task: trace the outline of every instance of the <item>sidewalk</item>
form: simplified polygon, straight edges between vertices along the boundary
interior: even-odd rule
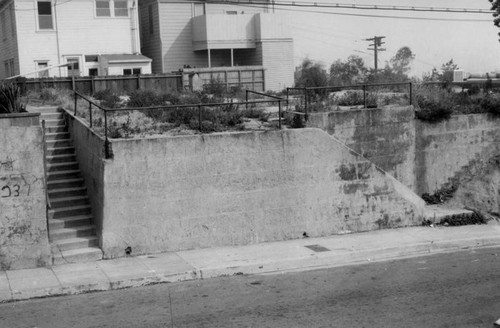
[[[65,295],[142,286],[157,283],[182,281],[237,274],[268,274],[316,269],[424,255],[478,248],[500,246],[500,224],[494,222],[487,225],[474,225],[458,227],[414,227],[326,237],[322,238],[311,238],[246,246],[226,247],[175,252],[124,258],[86,263],[68,264],[45,268],[5,271],[0,271],[0,302],[58,295]]]

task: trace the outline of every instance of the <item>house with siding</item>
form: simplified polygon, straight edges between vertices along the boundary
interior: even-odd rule
[[[183,72],[184,84],[192,87],[194,78],[200,79],[205,83],[211,79],[220,79],[230,86],[239,85],[257,90],[280,90],[293,84],[294,65],[293,60],[293,40],[289,21],[285,16],[274,12],[271,0],[192,1],[166,0],[139,0],[139,13],[141,36],[141,53],[153,59],[152,66],[153,73]]]
[[[139,26],[137,4],[134,0],[0,0],[0,79],[20,75],[28,77],[73,76],[151,74],[151,59],[140,54]]]

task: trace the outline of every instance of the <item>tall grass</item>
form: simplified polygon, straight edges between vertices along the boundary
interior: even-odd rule
[[[19,87],[13,84],[2,83],[0,86],[0,114],[15,113],[26,112],[25,106],[21,102],[21,93]]]

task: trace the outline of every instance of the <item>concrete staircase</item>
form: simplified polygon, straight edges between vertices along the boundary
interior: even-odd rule
[[[48,196],[50,207],[48,211],[48,227],[54,265],[66,263],[94,261],[102,259],[102,251],[99,247],[89,199],[83,178],[81,175],[76,157],[75,150],[62,113],[55,108],[41,111],[41,120],[45,120],[46,152],[47,184]]]

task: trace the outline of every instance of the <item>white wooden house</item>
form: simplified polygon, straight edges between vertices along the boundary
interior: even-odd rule
[[[244,86],[263,82],[261,90],[280,90],[293,84],[294,65],[293,60],[293,41],[290,23],[285,16],[274,12],[271,1],[265,0],[200,1],[156,0],[139,0],[139,12],[141,35],[141,49],[143,54],[153,59],[152,72],[157,73],[177,72],[181,71],[190,75],[199,74],[205,82],[210,77],[220,78],[230,84],[239,84]]]
[[[0,0],[0,79],[20,75],[28,77],[107,75],[146,74],[151,73],[151,59],[140,54],[139,26],[136,0]]]

